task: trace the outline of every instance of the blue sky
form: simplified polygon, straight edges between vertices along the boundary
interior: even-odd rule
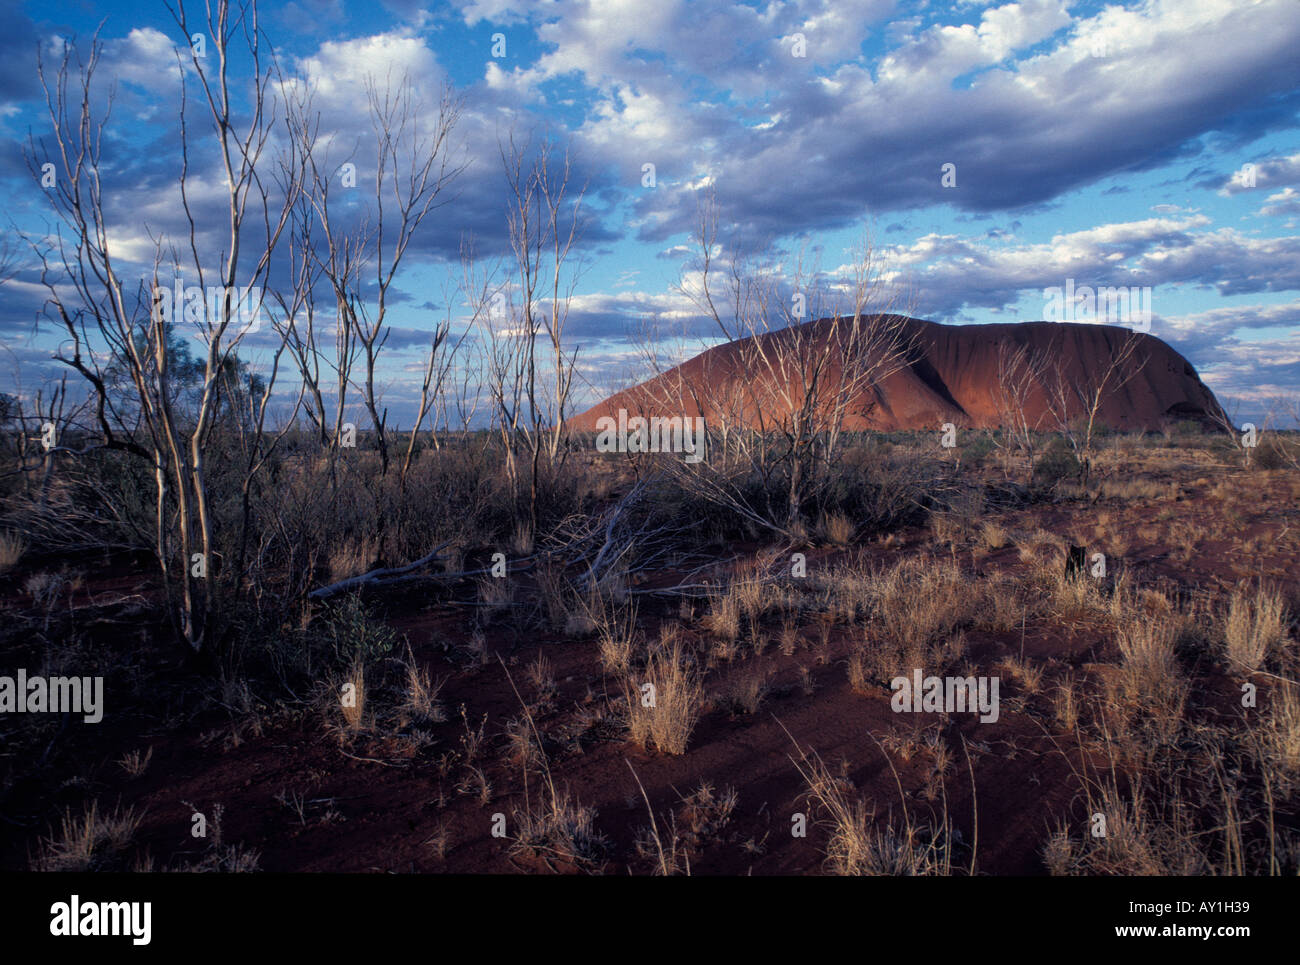
[[[1152,330],[1189,358],[1212,388],[1244,417],[1300,390],[1300,6],[1295,0],[1196,0],[1111,4],[1032,0],[1009,4],[815,0],[733,3],[672,0],[482,0],[436,4],[407,0],[296,0],[261,4],[261,23],[289,77],[318,90],[323,124],[346,134],[362,129],[365,77],[406,73],[426,92],[449,80],[465,99],[454,147],[468,163],[451,202],[426,221],[401,275],[382,372],[383,394],[397,421],[410,420],[421,349],[462,241],[470,235],[485,258],[506,253],[505,209],[498,141],[505,130],[545,132],[570,146],[590,217],[569,325],[587,402],[639,371],[634,335],[651,320],[665,326],[689,323],[692,305],[674,286],[690,273],[690,233],[701,189],[715,193],[726,230],[783,272],[802,249],[834,280],[855,241],[869,234],[885,281],[906,291],[909,313],[938,321],[972,323],[1043,318],[1045,288],[1066,285],[1152,287]],[[48,130],[35,69],[37,51],[72,36],[84,43],[102,21],[103,75],[115,78],[113,214],[123,262],[147,275],[147,238],[182,230],[177,210],[162,200],[179,170],[175,46],[185,42],[162,2],[0,2],[0,181],[5,225],[39,237],[49,222],[48,205],[22,154],[29,130],[38,141]],[[38,317],[44,297],[33,266],[22,262],[0,292],[0,390],[31,392],[60,368],[50,360],[58,336]],[[696,351],[701,342],[675,340],[665,351]],[[493,57],[493,34],[505,36],[505,56]],[[656,185],[641,185],[646,163],[655,165]],[[955,186],[942,183],[946,164],[954,165]]]

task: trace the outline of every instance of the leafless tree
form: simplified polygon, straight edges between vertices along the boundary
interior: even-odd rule
[[[451,319],[455,295],[449,289],[444,291],[444,316],[433,325],[430,345],[426,356],[417,412],[401,467],[399,489],[405,492],[407,476],[411,466],[420,432],[425,418],[432,413],[431,435],[436,448],[438,429],[437,425],[439,410],[444,404],[446,386],[459,352],[473,327],[474,318],[455,339],[451,338]]]
[[[1097,428],[1098,414],[1106,401],[1137,376],[1146,364],[1148,356],[1142,349],[1144,337],[1135,331],[1115,329],[1114,336],[1105,340],[1109,355],[1098,364],[1084,366],[1080,374],[1067,374],[1063,361],[1065,356],[1064,335],[1059,335],[1034,365],[1045,374],[1046,403],[1056,427],[1068,441],[1082,464],[1086,483],[1091,473],[1095,432]]]
[[[686,268],[678,288],[714,326],[734,357],[728,361],[720,350],[702,356],[698,378],[676,374],[652,405],[692,405],[720,436],[721,470],[733,462],[761,477],[765,490],[779,483],[784,495],[781,506],[753,514],[768,528],[787,533],[800,517],[806,503],[823,492],[837,459],[845,426],[869,424],[878,403],[879,384],[909,363],[914,346],[881,278],[879,260],[865,237],[854,249],[848,272],[831,280],[799,257],[788,275],[781,278],[771,265],[756,264],[737,242],[725,250],[718,242],[719,210],[712,196],[700,204],[696,236],[697,260]],[[703,471],[699,481],[735,506],[740,500],[721,479]]]
[[[1043,408],[1039,403],[1044,394],[1045,374],[1045,359],[1026,345],[1002,341],[998,348],[998,363],[994,397],[999,423],[1003,433],[1004,468],[1009,468],[1010,459],[1016,451],[1023,453],[1027,461],[1028,471],[1032,472],[1037,436],[1044,420]]]
[[[572,161],[567,149],[561,153],[549,138],[542,138],[534,148],[531,138],[518,144],[512,131],[499,147],[509,190],[507,222],[513,258],[515,324],[513,328],[523,355],[515,364],[523,379],[523,400],[527,405],[527,431],[524,436],[530,452],[529,517],[535,529],[541,458],[545,455],[553,467],[561,454],[578,350],[565,347],[563,333],[582,266],[572,259],[573,249],[580,236],[585,189],[571,191]],[[538,360],[538,340],[545,334],[548,359]],[[546,374],[538,368],[549,363]],[[518,411],[511,417],[518,424]]]
[[[291,177],[287,195],[262,175],[275,127],[274,67],[264,55],[256,4],[215,0],[198,23],[181,2],[171,11],[189,51],[188,67],[177,53],[177,70],[181,78],[179,198],[188,227],[183,257],[174,242],[158,238],[151,278],[134,286],[122,278],[106,212],[102,143],[112,104],[99,113],[94,78],[102,48],[97,35],[84,62],[69,42],[51,76],[42,57],[39,72],[51,126],[50,143],[29,143],[29,165],[55,164],[55,188],[48,193],[61,227],[54,245],[38,249],[48,300],[45,308],[67,336],[57,358],[84,377],[93,398],[102,447],[122,449],[151,461],[157,490],[156,549],[166,586],[179,594],[178,629],[195,651],[202,647],[221,605],[221,582],[213,578],[220,555],[214,540],[206,455],[222,400],[222,384],[250,327],[244,324],[244,306],[232,293],[262,290],[302,179]],[[206,347],[193,411],[179,412],[171,382],[169,342],[176,319],[160,309],[159,292],[186,267],[193,270],[190,280],[205,291],[214,286],[225,295],[184,320]],[[191,202],[190,171],[199,142],[191,133],[187,90],[192,77],[210,123],[212,158],[223,173],[228,232],[217,244],[200,231],[201,216]],[[247,109],[234,107],[228,67],[237,48],[249,64]],[[132,386],[129,400],[111,398],[104,348]],[[187,44],[200,25],[211,43],[212,62]]]
[[[409,75],[394,79],[390,75],[382,85],[372,78],[366,82],[366,93],[373,138],[373,155],[360,159],[363,164],[373,163],[373,194],[363,216],[354,221],[334,203],[338,190],[350,190],[342,175],[344,164],[357,165],[355,151],[344,159],[330,157],[319,136],[320,122],[309,95],[298,95],[291,123],[309,169],[309,210],[299,210],[299,232],[303,236],[334,296],[336,333],[332,366],[336,398],[332,443],[339,445],[354,368],[361,366],[359,390],[372,424],[384,474],[390,465],[387,419],[377,382],[379,358],[390,332],[387,319],[393,281],[428,215],[451,200],[447,188],[465,170],[465,162],[455,156],[450,137],[461,113],[461,102],[449,86],[442,89],[436,108],[428,109]],[[301,349],[294,352],[305,379],[318,384],[317,337],[310,330],[300,338]]]

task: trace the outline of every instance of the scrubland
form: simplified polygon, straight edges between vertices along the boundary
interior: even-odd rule
[[[1300,480],[1297,440],[1276,432],[1247,454],[1223,437],[1184,426],[1145,435],[1103,435],[1086,473],[1068,448],[1044,436],[1032,464],[997,434],[964,432],[962,446],[944,450],[933,433],[854,434],[793,516],[781,515],[789,487],[743,462],[597,453],[582,436],[524,480],[503,470],[501,446],[487,433],[447,434],[419,447],[409,473],[385,474],[367,443],[331,454],[290,433],[257,485],[244,494],[237,471],[213,481],[215,544],[226,548],[206,573],[210,632],[197,652],[176,632],[174,600],[157,574],[147,468],[117,452],[63,460],[47,477],[7,476],[0,532],[0,669],[105,678],[105,715],[98,725],[60,714],[0,714],[0,864],[7,868],[704,874],[1295,874],[1300,868]],[[998,679],[1001,711],[994,723],[967,712],[897,712],[890,681],[913,674]]]

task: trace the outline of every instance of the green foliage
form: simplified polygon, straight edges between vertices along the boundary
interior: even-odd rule
[[[349,665],[357,658],[367,665],[387,656],[392,650],[397,640],[397,634],[381,619],[370,612],[358,594],[348,594],[329,608],[321,622],[320,633],[341,666]]]

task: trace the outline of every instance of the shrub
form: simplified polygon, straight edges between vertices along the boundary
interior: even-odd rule
[[[1051,487],[1063,481],[1079,479],[1082,475],[1082,465],[1073,452],[1066,448],[1054,445],[1037,460],[1034,467],[1034,481],[1042,486]]]
[[[327,611],[321,626],[322,634],[330,645],[333,653],[340,664],[349,664],[357,660],[366,665],[389,655],[398,636],[386,623],[372,614],[357,594],[349,594]]]
[[[989,455],[995,451],[996,446],[992,438],[986,435],[977,437],[962,448],[961,453],[962,462],[975,467],[981,467]]]

